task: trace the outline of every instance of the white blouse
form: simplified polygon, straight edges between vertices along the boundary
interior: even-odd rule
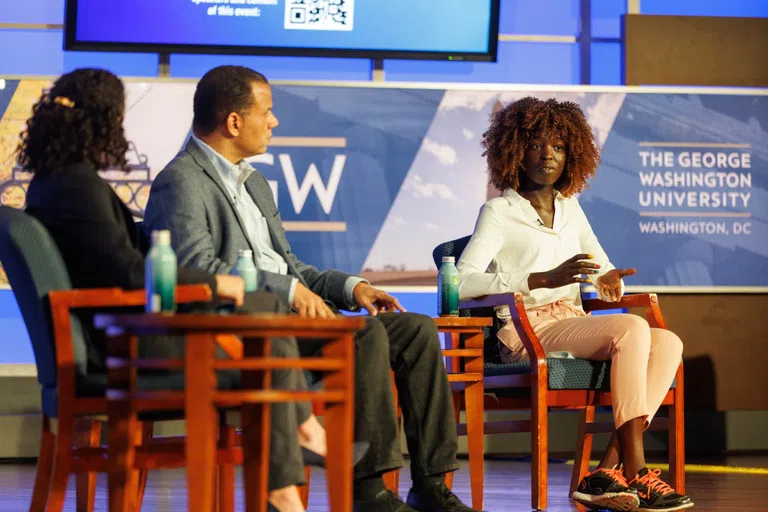
[[[461,300],[491,294],[518,292],[523,294],[526,310],[561,301],[566,302],[581,309],[580,283],[552,289],[544,288],[529,290],[528,278],[531,273],[552,270],[568,259],[580,253],[591,254],[593,258],[591,262],[600,265],[599,273],[587,275],[594,282],[603,274],[614,268],[598,241],[577,199],[556,193],[553,229],[545,226],[530,202],[510,188],[500,197],[489,200],[482,208],[473,234],[457,265],[459,273],[459,292]],[[510,317],[506,307],[496,311],[500,319],[506,320]],[[624,293],[623,281],[620,292]]]

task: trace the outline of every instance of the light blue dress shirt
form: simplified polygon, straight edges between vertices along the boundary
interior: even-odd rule
[[[288,274],[288,264],[281,255],[275,251],[269,232],[267,222],[261,211],[245,188],[244,183],[255,169],[243,159],[236,164],[232,163],[196,136],[192,135],[192,139],[200,146],[220,176],[231,200],[244,224],[245,230],[254,252],[254,262],[258,269],[284,275]],[[367,281],[359,277],[351,276],[345,283],[344,297],[350,310],[358,308],[354,302],[353,289],[358,283]],[[291,284],[288,300],[292,303],[298,279],[294,277]]]

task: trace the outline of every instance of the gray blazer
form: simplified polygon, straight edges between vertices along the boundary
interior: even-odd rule
[[[215,168],[198,144],[191,138],[187,145],[157,176],[152,184],[142,226],[147,234],[154,230],[166,229],[171,231],[172,244],[180,265],[194,267],[213,273],[229,273],[237,260],[238,250],[253,248],[246,234],[242,219],[228,197],[224,183]],[[322,271],[301,261],[292,253],[268,181],[256,170],[245,182],[246,189],[266,219],[274,249],[286,260],[289,276],[259,270],[259,290],[273,292],[287,301],[293,276],[315,293],[340,309],[348,309],[344,295],[345,282],[351,275],[335,270]]]

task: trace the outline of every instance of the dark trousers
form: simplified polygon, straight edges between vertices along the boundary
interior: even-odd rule
[[[365,457],[355,467],[354,478],[358,479],[383,473],[403,466],[390,373],[390,367],[394,372],[404,423],[413,477],[439,475],[459,468],[456,458],[457,438],[451,393],[447,379],[438,336],[433,320],[426,316],[408,313],[385,313],[367,319],[367,327],[355,337],[356,358],[355,395],[355,440],[370,442],[370,447]],[[316,356],[322,345],[313,340],[300,340],[299,349],[303,356]]]
[[[278,489],[292,485],[302,485],[305,479],[303,460],[298,442],[297,427],[306,421],[312,413],[311,404],[307,402],[277,403],[271,405],[270,461],[268,490]],[[140,351],[142,357],[157,358],[184,358],[184,340],[179,338],[157,337],[148,337],[141,340]],[[265,292],[246,292],[244,304],[235,314],[260,313],[283,313],[288,310],[276,295]],[[289,389],[298,390],[307,388],[306,379],[302,370],[272,370],[272,389]],[[273,338],[271,341],[272,357],[299,358],[299,352],[295,338]],[[185,306],[179,309],[185,312],[220,312],[224,314],[233,314],[232,310],[216,302],[212,302]],[[219,380],[234,386],[239,386],[239,371],[225,371]],[[217,358],[227,358],[226,354],[217,346]]]

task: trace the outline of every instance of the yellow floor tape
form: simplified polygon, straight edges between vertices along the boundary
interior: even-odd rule
[[[768,475],[768,468],[743,467],[729,466],[686,464],[685,471],[692,473],[708,473],[731,474],[753,474]],[[669,470],[669,464],[656,464],[650,463],[646,466],[651,469],[662,469],[664,472]],[[600,461],[590,461],[590,466],[594,467],[598,465]],[[569,460],[565,463],[569,465],[574,465],[574,460]]]

